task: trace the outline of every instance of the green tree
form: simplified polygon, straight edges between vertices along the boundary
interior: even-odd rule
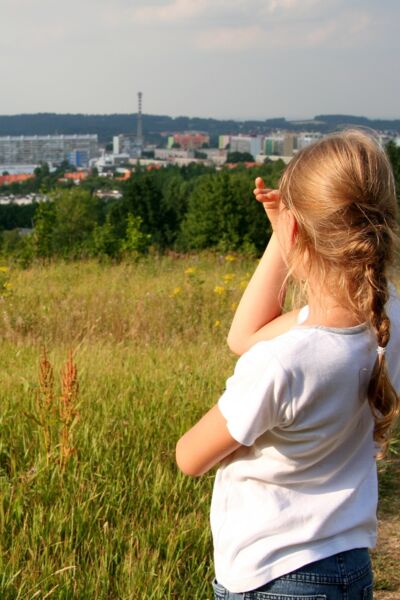
[[[254,158],[253,155],[247,152],[229,152],[227,156],[227,162],[230,163],[250,162],[254,162]]]
[[[121,242],[114,227],[108,218],[103,225],[96,224],[93,231],[93,246],[95,255],[102,257],[103,256],[107,256],[111,258],[118,258],[121,250]]]
[[[391,163],[396,183],[397,192],[397,196],[400,204],[400,147],[396,145],[394,141],[390,141],[386,146],[386,151]]]
[[[161,179],[158,178],[157,172],[144,172],[140,171],[135,173],[126,184],[124,190],[124,196],[123,200],[119,206],[113,209],[112,219],[118,218],[121,228],[121,217],[125,217],[121,233],[124,238],[125,236],[128,214],[133,214],[142,218],[142,228],[143,232],[151,235],[152,243],[160,248],[164,248],[163,223],[163,218],[161,206],[162,193],[161,184]]]
[[[56,220],[55,207],[53,202],[44,202],[39,204],[34,217],[33,248],[34,256],[44,259],[50,258],[54,252],[54,232],[56,224]]]
[[[142,221],[141,217],[130,214],[128,216],[126,228],[126,237],[122,240],[121,247],[122,252],[134,255],[146,253],[151,242],[151,235],[144,233],[141,229]]]
[[[160,208],[162,219],[162,226],[161,226],[163,242],[163,247],[173,248],[180,229],[181,223],[187,211],[189,194],[192,184],[184,180],[180,173],[171,173],[165,181],[162,190]]]
[[[56,253],[65,257],[77,257],[90,254],[92,245],[92,233],[101,216],[100,202],[87,191],[79,188],[60,190],[59,189],[51,195],[54,202],[55,218],[55,224],[53,234],[53,238],[54,248]]]
[[[232,249],[258,252],[262,251],[271,232],[269,224],[265,217],[262,206],[254,200],[253,193],[255,177],[260,175],[264,177],[266,185],[273,187],[277,184],[278,171],[274,172],[275,167],[265,165],[258,169],[240,169],[233,171],[224,170],[216,174],[209,174],[197,179],[189,199],[188,210],[183,220],[180,234],[178,240],[178,246],[183,249],[200,249],[214,247],[224,251]]]

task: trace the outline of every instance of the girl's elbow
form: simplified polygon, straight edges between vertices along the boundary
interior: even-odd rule
[[[180,471],[184,474],[193,477],[197,477],[203,474],[203,469],[202,471],[196,463],[197,462],[192,460],[183,446],[182,441],[183,440],[179,440],[176,446],[176,454],[175,452],[176,463]]]
[[[239,340],[233,335],[230,332],[227,337],[227,344],[230,350],[235,354],[239,356],[241,356],[245,351],[243,342]]]

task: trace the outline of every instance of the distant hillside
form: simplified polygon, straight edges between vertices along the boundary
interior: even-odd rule
[[[395,132],[400,132],[400,120],[373,120],[363,117],[347,115],[319,115],[310,120],[300,121],[288,121],[283,117],[259,121],[255,120],[247,121],[222,120],[203,118],[178,117],[174,118],[162,115],[151,115],[143,114],[143,128],[145,137],[149,141],[159,141],[162,134],[190,130],[206,131],[213,138],[219,134],[256,133],[266,133],[274,129],[321,131],[325,133],[351,125],[363,126],[374,129]],[[135,135],[136,130],[137,114],[131,114],[91,115],[71,114],[40,113],[6,116],[0,116],[0,136],[13,135],[93,134],[98,134],[100,142],[110,142],[113,135],[122,133]]]
[[[323,121],[327,127],[340,128],[351,125],[366,127],[369,127],[376,130],[383,131],[400,132],[400,119],[393,120],[383,119],[379,119],[373,120],[363,117],[348,115],[319,115],[313,118],[316,121]]]

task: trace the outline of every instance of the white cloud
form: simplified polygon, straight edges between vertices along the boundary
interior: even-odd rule
[[[315,47],[330,46],[353,47],[359,45],[368,40],[369,28],[372,22],[370,17],[365,13],[344,13],[338,17],[317,25],[307,34],[304,41],[306,46]]]
[[[155,21],[168,22],[180,21],[194,18],[205,13],[212,3],[208,0],[172,0],[174,1],[161,5],[146,5],[133,10],[133,16],[141,22],[150,23],[154,23]]]
[[[292,14],[295,12],[303,12],[318,5],[327,7],[328,2],[323,3],[322,0],[268,0],[264,5],[264,11],[271,14],[278,13],[288,13]]]
[[[199,31],[193,38],[197,47],[203,50],[217,50],[235,52],[248,49],[297,49],[333,47],[354,47],[368,41],[372,21],[369,15],[363,12],[344,12],[334,17],[327,17],[323,19],[295,19],[272,21],[265,21],[255,25],[224,27],[207,27]],[[281,0],[294,4],[298,0]],[[271,0],[271,3],[279,0]]]
[[[310,46],[319,46],[323,44],[328,40],[333,37],[337,34],[340,27],[339,21],[333,20],[317,26],[306,35],[304,39],[305,45]]]
[[[263,46],[264,31],[258,26],[251,26],[249,27],[215,28],[201,31],[196,38],[197,47],[207,50],[224,49],[229,49],[234,52]]]
[[[213,17],[224,18],[228,21],[244,17],[248,21],[255,21],[259,18],[282,16],[288,16],[292,17],[296,14],[303,14],[319,6],[320,10],[325,10],[331,5],[332,1],[336,3],[343,1],[341,0],[252,0],[251,4],[246,0],[168,0],[160,4],[148,3],[130,10],[130,14],[140,22],[149,24],[158,22],[167,23],[179,22],[197,19],[199,17],[204,17],[210,21]]]
[[[252,0],[250,6],[248,0],[166,0],[157,4],[152,0],[148,4],[127,8],[124,17],[122,12],[114,11],[120,18],[134,25],[153,27],[161,26],[181,29],[189,46],[204,50],[225,50],[234,52],[241,50],[263,48],[296,48],[319,47],[338,41],[347,45],[355,45],[360,41],[362,33],[368,28],[370,21],[365,10],[360,14],[355,13],[344,0]],[[188,28],[193,29],[196,33],[190,33]]]

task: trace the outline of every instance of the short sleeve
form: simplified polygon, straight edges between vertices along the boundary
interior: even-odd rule
[[[227,380],[225,390],[218,402],[218,406],[227,423],[227,427],[233,438],[243,445],[251,446],[260,435],[273,428],[282,424],[290,418],[290,400],[289,387],[286,373],[278,361],[268,349],[268,342],[262,342],[255,345],[238,360],[233,376]]]

